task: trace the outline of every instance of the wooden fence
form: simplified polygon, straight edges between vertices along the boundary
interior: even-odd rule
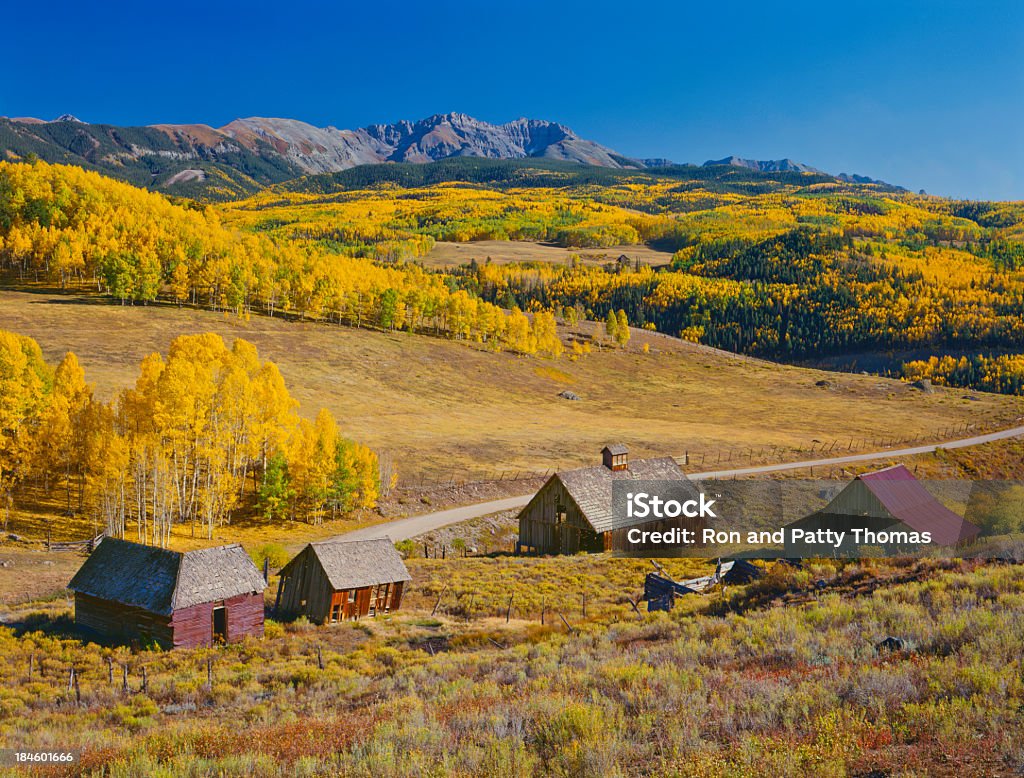
[[[686,451],[675,459],[683,467],[697,472],[728,464],[733,469],[756,464],[783,464],[787,462],[838,457],[845,454],[873,452],[899,448],[936,444],[1000,429],[1001,425],[990,420],[988,424],[978,421],[965,421],[910,436],[891,435],[885,436],[824,436],[793,445],[767,444],[756,446],[712,447]],[[475,470],[454,470],[446,477],[430,477],[425,473],[401,479],[397,489],[417,491],[546,479],[563,468],[557,466],[544,471],[506,470],[481,471]]]
[[[101,532],[96,536],[79,540],[65,541],[52,541],[50,532],[48,529],[46,541],[46,548],[48,552],[84,551],[91,553],[102,540],[105,536],[106,532]]]

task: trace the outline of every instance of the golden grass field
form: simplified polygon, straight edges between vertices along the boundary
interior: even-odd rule
[[[473,259],[482,264],[488,259],[497,264],[540,262],[555,264],[567,264],[575,254],[583,264],[598,266],[613,262],[623,255],[633,261],[638,260],[643,264],[657,267],[670,264],[673,257],[672,252],[660,251],[645,245],[632,245],[593,249],[571,248],[526,241],[485,240],[466,243],[438,241],[430,252],[420,260],[425,266],[433,268],[454,267],[469,263]]]
[[[1024,411],[1021,398],[972,392],[977,401],[966,400],[964,391],[939,388],[927,395],[900,381],[860,375],[827,373],[734,356],[636,329],[628,350],[599,349],[573,363],[566,356],[556,361],[494,353],[437,338],[401,333],[386,333],[254,316],[248,323],[233,316],[165,306],[119,306],[55,293],[1,292],[0,328],[35,337],[52,363],[70,349],[78,355],[99,396],[108,398],[135,381],[139,361],[150,352],[164,351],[176,335],[213,330],[228,339],[242,337],[256,344],[262,357],[277,362],[304,414],[312,417],[322,405],[334,412],[346,434],[394,457],[402,479],[482,478],[506,472],[547,470],[595,463],[601,446],[610,441],[625,441],[635,456],[690,453],[692,470],[705,458],[710,469],[719,455],[738,465],[752,447],[761,458],[790,456],[838,438],[843,448],[864,449],[883,439],[939,434],[936,430],[970,422],[988,429],[1012,424]],[[579,403],[557,397],[566,388],[583,397]]]

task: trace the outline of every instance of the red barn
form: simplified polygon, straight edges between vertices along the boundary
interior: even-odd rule
[[[786,555],[795,557],[806,554],[807,546],[793,541],[790,529],[810,531],[829,530],[847,532],[846,539],[838,549],[829,549],[829,553],[838,556],[861,556],[863,547],[877,545],[870,543],[858,544],[852,538],[851,529],[862,528],[875,532],[929,532],[936,546],[954,547],[971,543],[979,537],[980,528],[943,505],[925,487],[906,467],[901,464],[857,476],[821,510],[786,525]],[[904,549],[894,547],[889,550],[893,553]],[[908,554],[917,547],[906,547]]]
[[[92,553],[67,586],[75,595],[75,620],[79,628],[106,638],[156,643],[166,648],[206,646],[239,640],[246,636],[263,636],[265,580],[239,544],[190,551],[183,553],[107,537]]]

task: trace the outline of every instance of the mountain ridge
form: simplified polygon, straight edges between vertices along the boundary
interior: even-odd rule
[[[340,172],[357,166],[387,163],[428,163],[462,156],[496,160],[545,159],[620,170],[669,168],[675,163],[661,158],[636,159],[584,138],[559,122],[522,117],[498,125],[459,112],[438,113],[420,120],[368,125],[354,130],[316,126],[300,120],[270,117],[240,117],[222,126],[162,123],[137,127],[87,123],[68,113],[50,122],[29,117],[0,118],[0,158],[17,159],[33,155],[50,162],[74,164],[172,194],[239,197],[291,179]],[[818,169],[789,159],[761,161],[734,156],[706,162],[704,166],[727,165],[768,173],[822,173]],[[842,178],[848,182],[875,182],[864,176]]]

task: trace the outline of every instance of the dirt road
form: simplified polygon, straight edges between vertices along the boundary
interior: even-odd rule
[[[1024,435],[1024,425],[1013,428],[951,441],[910,447],[796,462],[767,465],[736,469],[686,474],[692,479],[709,479],[760,474],[816,467],[825,467],[884,459],[888,459],[934,452],[937,448],[952,449],[968,447]],[[353,531],[340,536],[347,540],[388,537],[393,541],[408,539],[439,528],[506,510],[521,508],[527,504],[533,495],[525,494],[401,519]]]

